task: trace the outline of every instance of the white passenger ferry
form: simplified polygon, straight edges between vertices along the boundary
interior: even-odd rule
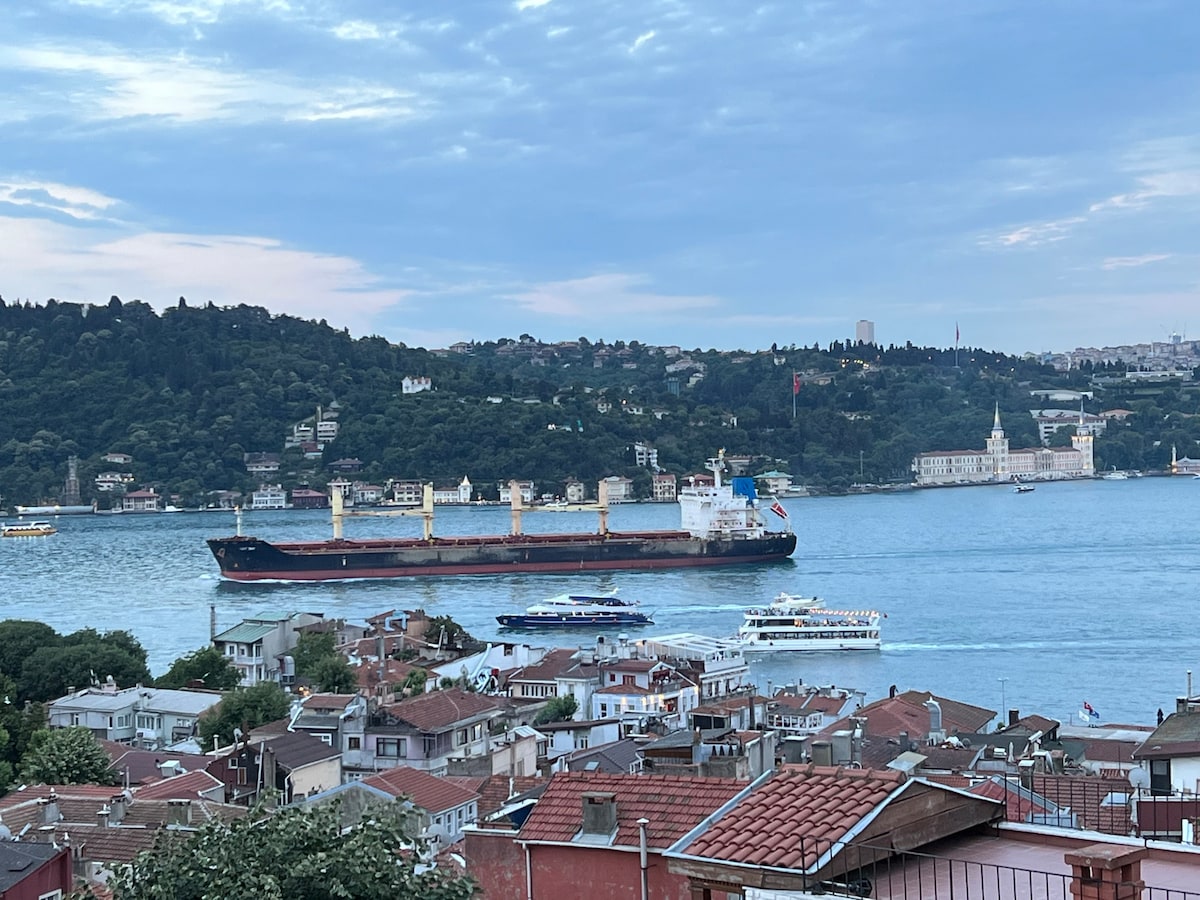
[[[743,623],[738,632],[738,638],[745,652],[840,650],[878,650],[881,646],[881,620],[886,615],[874,610],[836,610],[826,608],[823,601],[816,597],[799,597],[781,592],[768,606],[745,610]]]

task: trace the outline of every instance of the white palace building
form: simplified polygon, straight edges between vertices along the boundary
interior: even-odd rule
[[[913,461],[914,483],[919,486],[1008,482],[1015,480],[1044,480],[1089,477],[1094,477],[1094,435],[1082,415],[1070,447],[1041,447],[1011,450],[1002,428],[997,404],[991,435],[984,450],[942,450],[918,454]]]

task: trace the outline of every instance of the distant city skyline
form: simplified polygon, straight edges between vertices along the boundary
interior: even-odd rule
[[[1186,331],[1199,294],[1193,238],[1200,223],[1200,7],[1178,0],[1143,5],[1100,0],[1090,4],[802,2],[741,7],[711,0],[466,0],[460,3],[285,0],[32,0],[1,17],[4,149],[0,157],[0,294],[7,300],[105,302],[111,294],[164,308],[178,302],[256,305],[425,348],[530,333],[547,342],[580,337],[733,350],[853,339],[857,319],[875,323],[878,342],[950,347],[978,347],[1018,354],[1158,341]]]

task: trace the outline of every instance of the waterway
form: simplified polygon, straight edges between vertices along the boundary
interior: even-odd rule
[[[538,646],[590,645],[595,633],[504,633],[493,618],[558,593],[618,589],[654,612],[655,626],[628,630],[630,638],[688,631],[723,637],[736,631],[744,607],[765,603],[780,591],[822,596],[830,607],[885,611],[882,651],[757,655],[751,668],[761,687],[799,681],[859,688],[874,700],[890,688],[924,689],[998,710],[1009,706],[1069,721],[1087,699],[1105,721],[1153,723],[1157,708],[1169,711],[1187,686],[1187,669],[1200,670],[1200,636],[1196,624],[1198,558],[1194,526],[1200,483],[1188,477],[1041,484],[1027,495],[994,486],[784,501],[800,542],[793,559],[777,564],[710,569],[602,574],[447,577],[335,583],[238,584],[222,581],[203,539],[234,533],[233,515],[226,512],[60,517],[53,537],[0,540],[0,618],[39,619],[64,632],[84,627],[131,630],[147,648],[153,673],[208,641],[211,607],[222,629],[261,612],[306,610],[358,620],[388,609],[424,608],[431,615],[448,614],[482,640],[518,640]],[[315,539],[329,534],[328,511],[246,512],[243,531],[268,539]],[[438,509],[437,533],[502,533],[510,526],[506,507]],[[609,519],[614,531],[678,527],[675,505],[616,506]],[[348,519],[347,537],[418,534],[419,518]],[[593,513],[526,513],[525,531],[594,530]]]

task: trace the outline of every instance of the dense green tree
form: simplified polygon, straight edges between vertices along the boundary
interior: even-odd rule
[[[5,675],[14,680],[18,678],[25,660],[36,650],[40,648],[60,645],[62,637],[48,625],[35,621],[9,619],[0,622],[0,675]]]
[[[578,709],[577,701],[572,693],[551,698],[535,718],[535,724],[569,721],[573,718]]]
[[[70,688],[84,688],[94,684],[103,684],[110,676],[117,686],[122,688],[152,682],[143,654],[139,659],[117,645],[113,646],[102,640],[98,642],[44,647],[34,651],[23,664],[17,686],[20,700],[49,701],[65,695]]]
[[[22,759],[21,778],[29,784],[116,784],[116,779],[111,767],[113,762],[89,729],[81,726],[43,730],[36,733]]]
[[[319,663],[329,658],[337,655],[335,649],[335,635],[331,632],[302,632],[298,637],[297,645],[289,652],[295,663],[296,675],[310,677]]]
[[[308,674],[314,687],[320,692],[349,694],[354,692],[357,686],[355,674],[345,659],[339,655],[331,655],[318,660]]]
[[[287,716],[290,709],[290,699],[279,685],[273,682],[264,682],[247,688],[240,688],[226,695],[216,707],[205,712],[199,719],[198,728],[201,743],[206,749],[212,747],[215,736],[223,746],[233,742],[236,728],[244,735],[252,729]]]
[[[400,804],[379,805],[363,821],[344,828],[337,803],[310,808],[288,807],[261,821],[253,816],[226,824],[210,822],[193,834],[162,830],[153,850],[143,853],[111,882],[116,900],[263,900],[327,900],[332,897],[359,900],[466,900],[475,893],[472,880],[448,874],[447,869],[422,866],[422,853],[407,851],[420,845],[414,838],[417,823]]]
[[[199,649],[175,660],[167,672],[155,680],[156,686],[164,688],[183,688],[196,681],[210,690],[230,690],[238,686],[240,678],[238,670],[215,648],[210,645]]]

